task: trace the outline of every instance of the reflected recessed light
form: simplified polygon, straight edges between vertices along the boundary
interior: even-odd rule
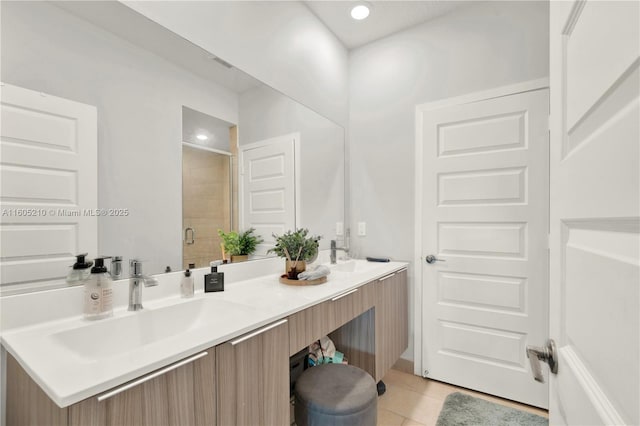
[[[356,20],[362,20],[368,17],[370,13],[370,9],[368,5],[364,4],[361,3],[352,8],[351,13],[352,18]]]
[[[209,139],[207,135],[202,134],[198,134],[197,136],[196,134],[196,138],[199,140],[204,141]]]

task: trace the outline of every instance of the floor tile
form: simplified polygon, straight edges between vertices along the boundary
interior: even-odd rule
[[[417,422],[413,420],[409,419],[405,419],[401,426],[427,426],[423,423]]]
[[[427,424],[435,418],[436,420],[442,406],[442,400],[401,387],[387,385],[387,391],[379,400],[379,407],[391,411],[409,419],[422,423]]]
[[[406,419],[402,416],[391,411],[384,409],[378,408],[378,413],[377,426],[399,426],[403,425],[403,424]]]
[[[525,411],[548,418],[548,411],[467,389],[402,372],[391,369],[385,376],[383,380],[387,386],[387,391],[378,401],[379,412],[383,410],[405,418],[401,426],[420,425],[432,426],[436,424],[439,413],[447,396],[455,391],[467,394],[493,402]]]

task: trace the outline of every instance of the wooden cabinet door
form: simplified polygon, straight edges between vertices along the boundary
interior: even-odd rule
[[[289,336],[288,323],[286,319],[264,327],[221,345],[216,348],[216,360],[218,384],[218,424],[227,426],[238,425],[284,426],[290,424],[289,395]]]
[[[408,313],[407,272],[406,269],[382,278],[378,280],[375,315],[376,369],[376,381],[380,380],[408,347]]]
[[[68,424],[68,409],[58,407],[32,379],[13,356],[7,352],[6,357],[6,425],[33,425],[64,426]]]
[[[167,426],[214,425],[216,421],[215,374],[215,352],[211,349],[206,355],[189,362],[190,358],[133,381],[128,384],[140,383],[130,388],[101,400],[97,398],[107,396],[110,392],[83,401],[69,407],[69,425],[86,426],[123,426],[127,425],[144,426]],[[183,362],[186,364],[174,368]],[[158,377],[152,377],[159,373]]]

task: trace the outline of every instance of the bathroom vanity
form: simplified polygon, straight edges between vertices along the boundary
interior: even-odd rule
[[[122,306],[110,319],[93,322],[82,320],[79,316],[26,325],[5,331],[2,341],[7,353],[7,425],[47,424],[52,425],[241,425],[251,424],[288,425],[290,421],[289,382],[289,357],[328,333],[351,364],[367,370],[378,382],[406,348],[408,343],[407,288],[407,264],[399,262],[381,263],[351,261],[333,266],[327,284],[306,287],[288,286],[279,283],[275,273],[230,283],[222,293],[197,293],[193,299],[181,299],[174,294],[157,298],[149,290],[143,312],[128,312]],[[158,287],[179,287],[178,274],[166,274]],[[197,270],[197,282],[206,271]],[[54,290],[69,293],[75,289]]]

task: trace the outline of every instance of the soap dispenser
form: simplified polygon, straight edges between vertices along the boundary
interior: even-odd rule
[[[84,300],[84,315],[86,319],[93,320],[100,319],[112,316],[113,312],[113,299],[112,280],[110,275],[104,265],[104,257],[95,259],[95,265],[91,270],[89,278],[85,283]]]
[[[68,274],[66,280],[67,284],[77,284],[84,283],[89,277],[90,273],[90,269],[93,264],[93,262],[86,260],[87,253],[85,253],[76,255],[76,261],[72,267],[72,269]]]
[[[189,268],[184,272],[184,276],[182,278],[180,287],[181,289],[181,297],[185,298],[189,298],[194,296],[194,278],[190,270],[196,266],[193,264],[189,264]]]

